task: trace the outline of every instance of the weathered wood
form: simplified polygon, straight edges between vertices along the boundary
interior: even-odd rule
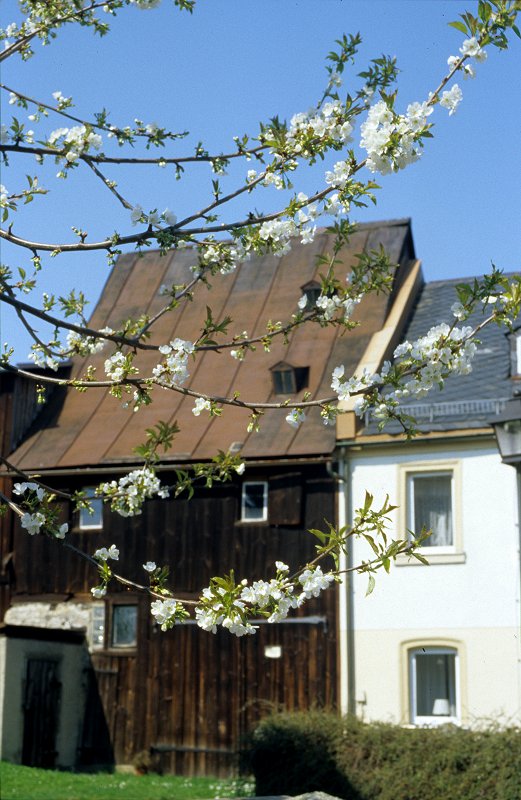
[[[271,626],[262,620],[255,636],[238,639],[223,630],[214,635],[203,632],[191,621],[162,634],[150,615],[148,598],[114,585],[107,600],[107,637],[110,633],[112,603],[138,604],[138,642],[136,648],[96,651],[91,655],[105,724],[117,763],[130,763],[138,752],[155,746],[164,769],[182,774],[229,774],[243,738],[264,714],[280,708],[300,709],[336,705],[336,592],[333,588],[297,611],[291,621]],[[147,502],[142,515],[130,519],[108,514],[103,532],[74,530],[68,538],[89,554],[99,547],[114,544],[121,550],[118,571],[139,582],[146,579],[141,565],[150,560],[171,565],[171,587],[183,596],[192,597],[215,575],[234,568],[237,579],[265,577],[275,573],[274,560],[285,560],[293,570],[314,557],[315,540],[305,529],[323,526],[325,519],[334,520],[334,487],[324,465],[305,465],[299,470],[265,469],[262,473],[275,497],[270,500],[270,522],[255,524],[240,522],[241,482],[198,490],[190,501],[183,499]],[[96,568],[79,559],[55,542],[42,537],[29,537],[14,524],[15,572],[15,600],[20,601],[38,597],[87,598],[98,579]],[[84,760],[93,759],[92,732],[89,728]],[[266,647],[281,647],[280,658],[267,658]],[[66,489],[82,488],[70,478]],[[284,509],[283,494],[294,499]]]

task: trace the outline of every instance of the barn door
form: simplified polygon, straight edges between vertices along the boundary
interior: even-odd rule
[[[22,764],[29,766],[45,768],[54,768],[56,759],[56,743],[59,720],[59,709],[61,693],[61,684],[58,678],[58,662],[54,660],[41,658],[35,658],[27,660],[27,665],[23,707],[24,722],[23,731]]]

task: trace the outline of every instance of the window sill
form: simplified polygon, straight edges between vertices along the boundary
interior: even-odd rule
[[[424,550],[420,552],[427,560],[429,562],[429,566],[452,564],[462,564],[466,563],[466,553],[462,551],[451,553],[438,553],[434,552],[430,553]],[[427,566],[413,557],[409,557],[405,555],[398,555],[395,561],[395,566]]]

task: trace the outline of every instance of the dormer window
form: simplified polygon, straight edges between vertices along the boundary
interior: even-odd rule
[[[314,307],[316,303],[322,292],[320,283],[316,281],[310,281],[302,286],[301,289],[302,293],[306,296],[307,300],[307,308],[310,309]]]
[[[284,394],[293,394],[297,393],[308,385],[309,367],[296,367],[286,362],[279,362],[271,368],[274,393],[279,395]]]

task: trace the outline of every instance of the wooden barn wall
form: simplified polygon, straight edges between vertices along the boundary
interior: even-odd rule
[[[241,740],[262,716],[274,709],[304,709],[314,706],[335,707],[337,682],[336,659],[336,589],[330,589],[318,599],[308,602],[290,621],[275,625],[261,624],[256,635],[239,639],[223,630],[215,635],[202,631],[192,622],[162,633],[150,616],[147,597],[113,587],[106,603],[110,618],[111,605],[122,601],[139,604],[138,647],[127,651],[105,649],[91,654],[107,725],[117,763],[130,763],[138,751],[153,748],[165,770],[182,774],[227,774],[234,768]],[[315,540],[306,529],[324,526],[324,519],[335,521],[334,484],[321,464],[299,470],[248,472],[248,480],[269,480],[269,523],[240,523],[240,482],[198,491],[191,500],[148,501],[141,515],[130,519],[106,512],[103,533],[73,531],[67,539],[91,554],[97,547],[115,544],[120,550],[119,573],[139,582],[146,582],[142,564],[149,560],[171,565],[170,585],[179,595],[191,598],[214,576],[234,568],[237,579],[263,577],[273,573],[275,560],[285,560],[293,570],[313,557]],[[59,545],[42,537],[31,537],[16,531],[15,592],[19,600],[39,597],[90,598],[90,588],[98,582],[95,569]],[[266,658],[265,647],[280,645],[281,658]]]

